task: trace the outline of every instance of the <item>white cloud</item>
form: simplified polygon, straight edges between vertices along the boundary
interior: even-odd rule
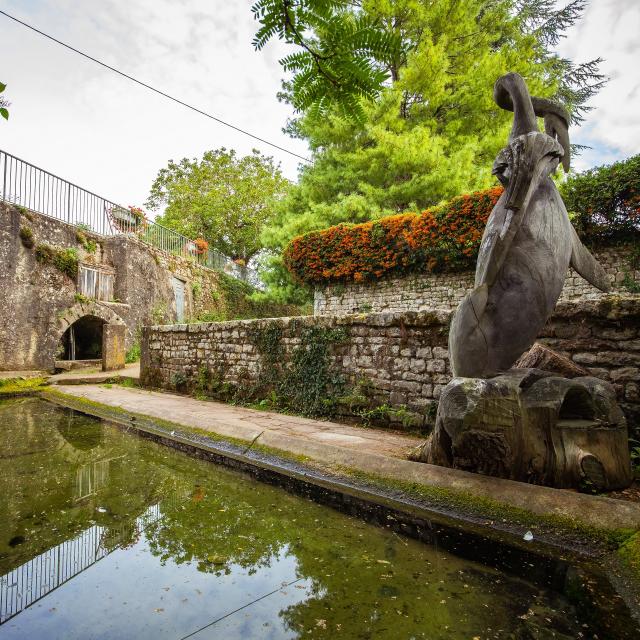
[[[581,169],[625,158],[640,151],[640,40],[640,0],[592,0],[583,18],[570,32],[568,37],[561,42],[558,48],[560,54],[580,63],[600,56],[604,60],[600,68],[610,79],[606,86],[592,99],[591,104],[594,108],[588,115],[583,126],[571,132],[573,141],[594,147],[576,160],[576,168]]]
[[[125,205],[143,203],[156,172],[170,159],[199,156],[208,149],[226,146],[246,155],[255,147],[279,160],[287,177],[296,178],[298,160],[246,137],[156,95],[0,16],[0,54],[2,79],[7,85],[6,95],[12,103],[10,121],[0,127],[0,148]],[[277,42],[258,54],[250,44],[256,27],[248,3],[201,0],[86,0],[81,3],[70,0],[16,0],[2,3],[2,9],[87,53],[218,117],[304,156],[309,154],[305,144],[280,132],[292,110],[275,99],[282,73],[277,61],[286,49]]]

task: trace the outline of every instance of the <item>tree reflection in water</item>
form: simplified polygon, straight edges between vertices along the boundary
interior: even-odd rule
[[[203,629],[193,637],[255,638],[430,638],[576,638],[582,627],[571,604],[557,593],[527,581],[525,575],[515,577],[375,527],[231,471],[189,457],[113,427],[34,399],[0,403],[0,451],[16,454],[4,458],[0,486],[0,570],[4,599],[13,597],[10,572],[58,549],[63,558],[70,557],[75,577],[2,626],[1,636],[13,637],[83,638],[99,628],[101,637],[183,637]],[[49,587],[55,586],[45,562],[39,572]]]

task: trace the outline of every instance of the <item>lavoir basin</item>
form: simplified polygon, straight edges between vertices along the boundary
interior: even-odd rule
[[[432,545],[398,534],[392,526],[379,526],[254,479],[251,475],[207,462],[146,439],[133,431],[33,397],[0,401],[0,640],[11,639],[249,639],[309,638],[388,639],[507,639],[530,640],[593,638],[622,640],[640,637],[624,603],[614,592],[594,603],[592,574],[567,562],[540,557],[494,544],[492,554],[474,552],[474,542],[434,532]]]

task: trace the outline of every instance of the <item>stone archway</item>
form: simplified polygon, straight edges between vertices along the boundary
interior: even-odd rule
[[[47,352],[52,354],[54,360],[57,347],[65,333],[76,322],[85,318],[95,318],[102,321],[102,348],[101,352],[102,368],[105,371],[123,368],[125,363],[125,348],[126,324],[120,316],[107,306],[96,302],[81,302],[74,305],[59,315],[49,333]]]

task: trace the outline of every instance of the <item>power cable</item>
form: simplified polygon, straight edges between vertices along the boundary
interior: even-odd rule
[[[299,578],[291,582],[285,583],[276,589],[253,600],[243,605],[238,608],[223,615],[218,618],[183,637],[179,640],[186,640],[196,635],[202,631],[212,626],[238,612],[276,593],[284,588],[291,586],[303,580],[305,578]]]
[[[148,84],[111,66],[84,52],[79,50],[68,44],[7,13],[0,9],[1,14],[52,41],[136,83],[160,95],[204,116],[267,145],[298,158],[304,162],[311,163],[311,160],[298,154],[240,128],[206,112]]]

